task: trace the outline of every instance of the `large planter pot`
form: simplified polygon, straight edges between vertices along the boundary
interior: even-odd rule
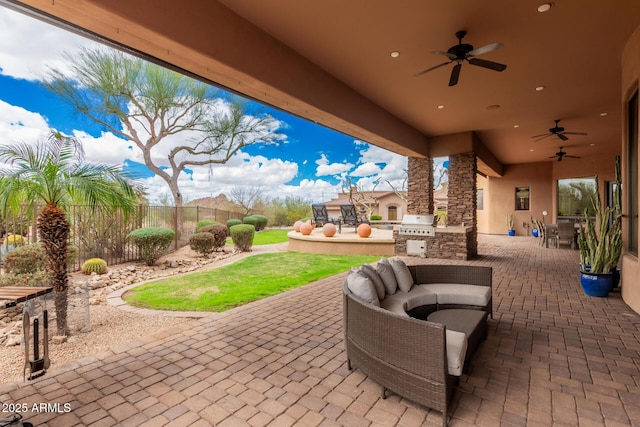
[[[533,237],[538,237],[539,233],[538,235],[538,230],[536,229],[532,229],[532,231],[531,232]]]
[[[590,296],[599,297],[606,297],[613,287],[614,273],[599,273],[599,274],[580,271],[580,282],[585,293]]]
[[[515,230],[508,230],[508,235],[511,236],[515,236]]]

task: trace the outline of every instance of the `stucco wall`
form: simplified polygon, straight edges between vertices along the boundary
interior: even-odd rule
[[[640,26],[634,33],[623,51],[622,64],[622,74],[621,101],[624,113],[623,117],[626,117],[626,104],[628,99],[638,88],[640,76]],[[625,302],[636,312],[640,312],[640,269],[637,256],[629,253],[625,253],[622,258],[622,296]],[[622,162],[623,168],[622,172],[623,186],[623,213],[628,213],[628,208],[624,202],[628,200],[624,183],[627,171],[627,160],[623,154]],[[623,131],[622,152],[626,153],[628,148],[627,141],[626,120],[623,126]],[[628,217],[623,217],[623,238],[625,242],[625,252],[627,248],[627,223]],[[635,187],[640,189],[640,182],[637,182]]]

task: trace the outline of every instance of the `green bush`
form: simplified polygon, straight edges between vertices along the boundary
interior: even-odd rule
[[[89,275],[95,272],[97,274],[105,274],[107,271],[107,262],[102,259],[98,258],[93,258],[86,260],[83,264],[81,268],[82,274]]]
[[[382,216],[378,215],[371,215],[370,219],[373,221],[377,221],[382,220]]]
[[[254,215],[250,215],[243,218],[242,222],[244,223],[242,224],[249,224],[254,226],[254,230],[258,230],[257,229],[258,218]]]
[[[149,228],[141,228],[134,230],[129,233],[128,237],[137,247],[140,255],[147,265],[152,266],[162,256],[169,247],[174,238],[175,234],[173,230],[161,227],[151,227]]]
[[[43,248],[40,243],[36,243],[18,247],[8,252],[4,257],[4,267],[6,273],[22,274],[26,274],[38,271],[44,271],[46,268],[46,256]]]
[[[213,246],[214,251],[221,248],[226,244],[226,240],[229,235],[229,232],[227,226],[220,224],[215,224],[217,225],[212,225],[204,227],[200,230],[203,232],[207,232],[213,234],[214,238],[214,248]]]
[[[226,221],[226,225],[229,230],[230,230],[231,227],[235,225],[241,224],[243,223],[242,220],[238,219],[230,219]]]
[[[209,219],[205,219],[198,221],[195,227],[195,233],[197,233],[202,232],[201,228],[207,226],[213,225],[220,224],[219,222]]]
[[[48,273],[43,270],[36,270],[32,272],[20,274],[14,273],[5,273],[0,276],[0,287],[7,286],[50,286],[49,283],[50,279]]]
[[[206,231],[202,231],[192,235],[189,240],[190,248],[203,256],[207,256],[213,252],[215,248],[215,238],[213,233]],[[200,229],[206,229],[212,226],[205,226]]]
[[[257,218],[256,231],[260,231],[265,229],[268,222],[268,218],[266,216],[262,215],[252,215]]]
[[[255,233],[255,229],[253,225],[249,224],[239,224],[231,227],[229,231],[232,238],[234,244],[236,248],[243,252],[247,252],[250,251]]]

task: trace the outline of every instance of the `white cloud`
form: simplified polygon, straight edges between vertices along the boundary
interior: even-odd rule
[[[366,177],[379,174],[381,171],[380,167],[374,163],[367,162],[360,165],[353,171],[350,174],[351,176],[356,177]]]
[[[66,66],[62,59],[62,51],[74,51],[81,46],[96,45],[96,43],[87,39],[25,15],[11,10],[5,7],[0,7],[0,28],[2,28],[2,37],[0,37],[0,68],[3,75],[30,80],[36,80],[50,66],[65,70]]]
[[[49,127],[46,121],[40,114],[31,112],[21,107],[12,105],[0,100],[0,144],[9,144],[17,142],[27,142],[40,140],[48,135],[50,131]]]
[[[330,163],[326,155],[321,153],[321,158],[315,161],[318,166],[316,169],[316,176],[320,177],[323,176],[327,176],[338,175],[344,172],[348,171],[354,167],[354,165],[350,163]]]

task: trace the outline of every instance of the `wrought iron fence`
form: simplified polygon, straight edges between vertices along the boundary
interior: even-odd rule
[[[138,228],[161,227],[172,229],[176,234],[172,248],[177,249],[187,244],[199,220],[210,219],[224,224],[228,219],[245,217],[243,213],[203,207],[182,207],[182,223],[178,227],[178,207],[140,205],[133,214],[126,217],[120,212],[114,212],[101,208],[75,205],[67,209],[67,218],[71,226],[70,242],[75,256],[74,269],[78,269],[87,259],[96,257],[104,259],[110,265],[139,260],[137,248],[126,238],[131,231]],[[17,212],[12,212],[4,215],[0,227],[2,242],[1,253],[5,253],[13,247],[5,236],[12,234],[21,235],[25,244],[37,242],[37,233],[36,218],[42,206],[35,206],[31,209],[24,207]]]

